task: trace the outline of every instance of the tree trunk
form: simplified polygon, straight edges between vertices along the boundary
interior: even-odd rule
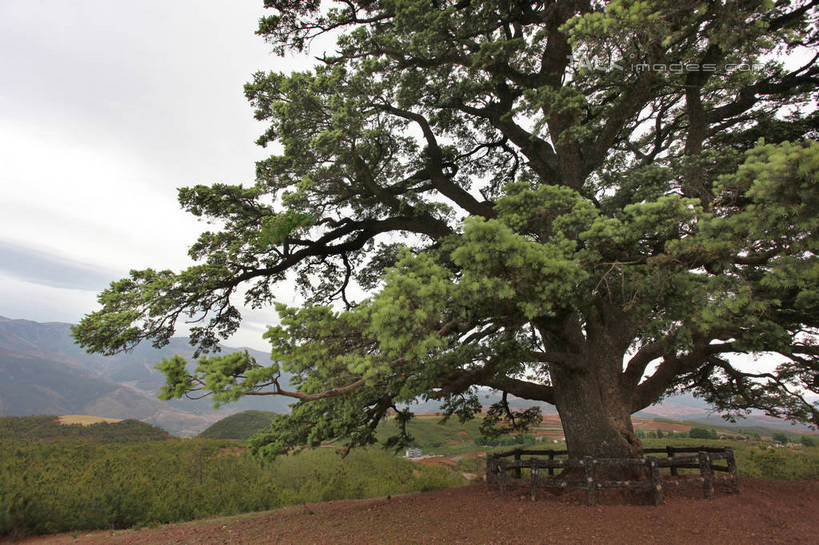
[[[598,458],[640,458],[642,454],[642,444],[634,432],[631,420],[631,397],[622,386],[620,364],[604,366],[598,365],[582,371],[570,371],[553,369],[551,373],[556,405],[561,419],[570,458],[581,458],[587,456]]]

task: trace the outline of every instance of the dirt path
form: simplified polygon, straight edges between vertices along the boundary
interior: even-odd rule
[[[567,544],[600,545],[690,544],[707,545],[819,544],[819,481],[791,482],[743,479],[741,495],[728,495],[721,490],[710,502],[690,493],[671,492],[664,506],[610,504],[616,498],[602,497],[603,505],[589,508],[581,504],[582,496],[548,496],[537,502],[488,491],[484,484],[386,499],[340,501],[285,508],[275,511],[138,530],[68,534],[27,539],[17,543],[28,545],[95,545],[106,544],[129,545],[302,544],[412,544],[427,545],[448,544],[525,545]]]

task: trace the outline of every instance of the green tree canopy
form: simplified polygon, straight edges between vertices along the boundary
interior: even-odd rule
[[[143,270],[113,284],[98,297],[103,308],[86,316],[73,333],[91,351],[114,353],[146,340],[163,346],[185,316],[197,320],[191,340],[204,355],[240,326],[239,300],[256,309],[275,305],[275,286],[290,278],[308,301],[298,309],[276,304],[281,323],[267,332],[274,364],[239,355],[202,357],[195,370],[179,357],[161,364],[169,379],[164,397],[183,396],[202,388],[220,403],[246,395],[284,395],[297,400],[291,415],[279,416],[255,447],[273,455],[301,445],[340,439],[351,447],[375,441],[374,428],[394,408],[403,423],[412,415],[402,405],[420,397],[444,401],[447,412],[467,419],[480,411],[479,387],[504,393],[489,413],[490,425],[518,431],[539,418],[538,410],[512,411],[506,395],[556,404],[571,456],[638,456],[642,450],[629,416],[675,390],[692,389],[730,417],[751,409],[818,425],[819,411],[806,395],[819,392],[816,331],[819,320],[819,261],[816,256],[819,201],[819,147],[817,135],[817,1],[473,0],[268,0],[258,31],[280,55],[305,51],[318,36],[336,36],[336,48],[304,73],[257,73],[245,89],[259,119],[269,123],[258,144],[281,143],[281,151],[258,163],[256,184],[200,186],[179,190],[182,208],[221,227],[203,234],[189,252],[200,263],[182,272]],[[736,367],[734,355],[778,354],[782,362],[774,372],[749,373]],[[294,387],[278,382],[283,371],[292,374]],[[353,286],[370,295],[353,301]]]
[[[689,432],[689,438],[712,439],[717,439],[718,436],[715,430],[711,428],[707,428],[693,427]]]
[[[775,432],[772,436],[772,438],[775,442],[783,445],[788,443],[789,441],[787,435],[781,432]]]

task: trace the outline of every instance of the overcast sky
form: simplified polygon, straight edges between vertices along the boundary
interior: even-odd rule
[[[138,0],[130,3],[105,0],[1,0],[0,5],[0,265],[0,315],[42,321],[75,321],[96,308],[95,294],[132,268],[183,268],[189,263],[185,251],[205,226],[178,208],[175,188],[217,182],[251,184],[254,177],[254,162],[269,153],[253,143],[264,127],[252,118],[252,111],[243,94],[243,86],[255,70],[306,68],[311,64],[307,58],[280,59],[269,52],[269,46],[253,32],[263,11],[262,0]],[[273,314],[255,312],[230,344],[267,348],[260,336],[264,325],[275,322]]]
[[[45,321],[77,322],[84,314],[97,309],[96,294],[132,268],[182,269],[189,264],[186,250],[205,226],[178,208],[176,188],[198,184],[254,182],[254,162],[270,153],[254,144],[264,125],[255,121],[242,89],[254,71],[305,69],[312,64],[309,58],[277,58],[254,32],[262,10],[262,0],[137,0],[129,3],[101,0],[0,0],[0,231],[0,316]],[[244,326],[228,344],[268,349],[261,336],[265,326],[276,322],[273,312],[245,312]],[[292,289],[281,289],[280,301],[294,303]],[[749,366],[765,367],[759,360]]]

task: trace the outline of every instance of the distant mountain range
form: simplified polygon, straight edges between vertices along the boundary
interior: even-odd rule
[[[157,363],[176,354],[192,361],[193,349],[186,338],[173,338],[167,347],[157,350],[147,344],[140,345],[130,352],[107,357],[87,353],[74,343],[68,323],[45,323],[0,317],[0,416],[25,416],[45,414],[85,414],[114,418],[141,420],[160,427],[178,436],[193,436],[224,417],[246,410],[288,412],[291,399],[272,396],[248,397],[214,411],[210,399],[161,401],[156,396],[165,381],[165,376],[154,368]],[[726,425],[703,401],[690,395],[673,396],[636,414],[647,417],[663,417]],[[753,415],[736,425],[784,428],[792,431],[807,430],[802,426],[792,426],[784,421],[760,415]],[[424,402],[412,405],[414,413],[440,412],[440,403]],[[251,349],[223,347],[223,353],[246,350],[260,362],[269,361],[269,354]],[[487,391],[481,394],[482,404],[489,405],[500,398],[496,393]],[[514,399],[511,404],[517,407],[532,406],[530,401]],[[556,412],[553,406],[541,404],[545,414]]]
[[[159,426],[176,435],[185,436],[194,435],[220,419],[237,412],[252,409],[286,413],[291,400],[274,396],[246,398],[214,411],[210,399],[161,401],[156,397],[165,381],[165,376],[153,367],[162,360],[176,354],[192,361],[193,349],[186,338],[173,338],[168,346],[158,350],[147,344],[139,346],[130,352],[108,357],[87,353],[73,342],[68,323],[45,323],[0,317],[0,416],[24,416],[42,414],[87,414],[114,418],[137,419]],[[250,354],[261,362],[269,361],[269,354],[247,348]],[[222,347],[223,354],[246,349]]]
[[[794,424],[782,419],[767,416],[758,411],[754,411],[746,417],[738,419],[736,423],[728,422],[721,417],[704,401],[686,393],[670,397],[664,400],[659,404],[653,405],[634,415],[655,418],[659,417],[696,422],[717,426],[743,428],[759,427],[780,429],[796,433],[808,431],[815,431],[807,426]]]

